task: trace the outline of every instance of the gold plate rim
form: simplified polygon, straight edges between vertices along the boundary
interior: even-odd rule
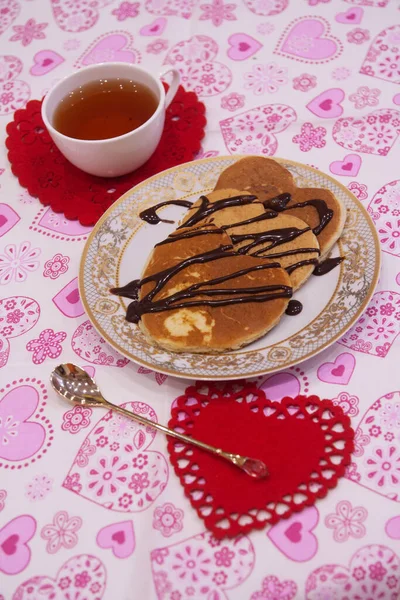
[[[378,282],[381,266],[381,252],[379,239],[373,222],[366,208],[346,186],[329,175],[320,170],[300,162],[274,156],[269,158],[296,167],[305,168],[315,172],[342,189],[363,214],[369,226],[374,242],[374,249],[375,265],[373,278],[365,298],[350,322],[340,331],[332,336],[324,345],[315,350],[310,351],[308,355],[285,362],[277,367],[263,368],[248,374],[206,375],[199,373],[189,374],[168,368],[143,359],[127,351],[115,342],[102,327],[98,322],[89,305],[85,293],[84,270],[87,254],[94,239],[102,226],[118,206],[134,192],[160,177],[181,169],[186,166],[196,163],[206,164],[226,160],[239,160],[249,155],[222,155],[206,158],[195,161],[190,161],[165,170],[141,182],[126,192],[111,205],[94,226],[85,243],[80,262],[78,278],[78,283],[80,298],[86,314],[94,328],[107,342],[118,353],[139,365],[164,374],[186,380],[191,379],[210,381],[224,381],[249,378],[275,373],[304,362],[323,352],[345,334],[361,316],[372,298]],[[202,356],[215,356],[210,353]],[[325,308],[320,313],[324,312]]]

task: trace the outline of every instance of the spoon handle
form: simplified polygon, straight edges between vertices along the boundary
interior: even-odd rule
[[[108,408],[140,423],[143,425],[149,426],[181,441],[188,443],[211,453],[219,456],[248,472],[246,461],[253,460],[240,455],[226,452],[219,448],[214,447],[208,444],[183,434],[174,431],[161,424],[152,421],[142,416],[127,410],[106,400],[103,404]],[[247,473],[255,477],[258,476]]]

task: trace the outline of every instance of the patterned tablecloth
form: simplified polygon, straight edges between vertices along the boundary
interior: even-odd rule
[[[163,64],[174,64],[181,70],[184,87],[195,90],[207,106],[208,126],[201,156],[234,153],[274,154],[307,163],[335,176],[362,201],[375,221],[382,249],[383,264],[378,288],[366,313],[342,340],[310,362],[258,380],[273,400],[302,391],[333,399],[350,415],[356,432],[356,450],[347,475],[326,499],[274,527],[231,541],[215,541],[194,513],[168,463],[165,438],[114,417],[107,422],[99,411],[66,407],[49,388],[49,372],[59,361],[73,360],[95,375],[106,396],[119,403],[133,402],[135,409],[166,423],[173,400],[184,390],[187,383],[145,370],[118,357],[91,328],[80,303],[77,288],[78,264],[89,229],[67,221],[43,207],[18,185],[10,170],[4,146],[1,154],[0,255],[0,600],[115,600],[194,600],[395,599],[400,595],[400,382],[399,370],[400,292],[400,182],[399,178],[400,82],[400,18],[398,0],[148,0],[141,2],[114,0],[0,0],[0,112],[3,138],[12,113],[32,98],[40,98],[53,83],[74,69],[103,60],[128,60],[158,71]],[[268,133],[262,126],[265,113],[271,115]],[[115,501],[103,503],[112,494]]]

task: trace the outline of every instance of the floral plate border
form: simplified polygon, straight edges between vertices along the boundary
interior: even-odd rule
[[[79,286],[82,303],[91,322],[100,335],[118,352],[137,363],[166,374],[184,378],[211,380],[239,379],[274,372],[298,363],[314,356],[340,338],[357,320],[368,305],[377,283],[380,269],[380,250],[379,241],[372,221],[364,207],[346,187],[329,176],[309,166],[289,160],[273,158],[291,171],[298,186],[326,187],[343,201],[348,211],[346,225],[339,244],[346,259],[341,265],[337,286],[328,303],[319,315],[293,336],[260,349],[247,349],[221,354],[178,354],[166,351],[150,343],[137,327],[126,322],[124,302],[110,298],[109,288],[119,285],[119,267],[127,245],[143,223],[138,216],[139,212],[167,197],[181,198],[208,192],[212,189],[221,171],[238,160],[240,156],[222,156],[190,162],[167,170],[152,177],[133,188],[112,205],[95,226],[85,245],[80,266]]]

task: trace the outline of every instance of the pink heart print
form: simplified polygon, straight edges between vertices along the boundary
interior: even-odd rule
[[[176,16],[188,19],[192,16],[193,10],[197,4],[197,0],[146,0],[145,7],[147,11],[153,14],[163,16]]]
[[[400,83],[400,65],[399,61],[400,43],[400,25],[395,25],[380,32],[373,40],[362,65],[360,69],[360,73],[367,75],[393,83]]]
[[[10,352],[10,345],[7,339],[3,338],[4,339],[0,338],[0,368],[4,367],[7,364]]]
[[[71,281],[54,296],[52,300],[63,315],[70,318],[74,318],[82,316],[84,313],[84,309],[80,298],[78,286],[78,278],[75,278]]]
[[[372,154],[386,156],[396,141],[400,133],[400,112],[394,109],[378,109],[362,117],[352,117],[342,118],[335,122],[332,133],[333,138],[337,144],[347,149],[361,153]]]
[[[0,238],[4,235],[14,227],[20,220],[19,216],[12,207],[4,203],[0,203]]]
[[[76,33],[86,31],[95,25],[99,18],[99,10],[113,2],[113,0],[75,0],[72,2],[69,0],[51,0],[54,17],[58,26],[64,31]]]
[[[1,434],[0,443],[0,459],[8,461],[20,461],[31,457],[38,452],[43,445],[46,437],[46,431],[42,424],[37,420],[37,414],[32,422],[30,419],[34,414],[39,404],[39,395],[36,389],[27,385],[23,385],[15,388],[7,393],[0,401],[0,430]]]
[[[137,371],[138,373],[147,375],[148,374],[152,376],[153,375],[158,385],[163,385],[163,383],[167,380],[168,376],[164,374],[153,371],[152,370],[142,366],[140,366]]]
[[[96,39],[80,57],[73,66],[80,67],[105,62],[124,62],[136,64],[140,63],[141,58],[139,52],[133,48],[133,38],[130,33],[124,31],[120,31],[109,34],[105,34]]]
[[[41,208],[35,217],[31,226],[30,229],[43,235],[50,238],[65,241],[83,241],[87,239],[89,233],[92,229],[92,227],[84,226],[81,225],[78,220],[74,221],[66,219],[62,214],[55,213],[49,208]]]
[[[144,36],[157,36],[161,35],[164,31],[167,24],[167,19],[163,17],[159,17],[152,22],[148,25],[143,26],[140,30],[140,34]]]
[[[144,428],[133,421],[110,411],[96,424],[85,439],[63,483],[63,487],[72,491],[96,504],[117,512],[137,512],[145,510],[154,502],[164,489],[168,480],[168,465],[162,453],[148,450],[155,436],[155,431],[149,428]],[[156,414],[147,404],[139,402],[127,402],[121,406],[138,413],[153,421],[157,420]]]
[[[229,68],[220,62],[215,61],[218,51],[218,45],[210,36],[196,35],[188,40],[180,42],[170,49],[165,59],[163,64],[175,66],[180,72],[181,76],[181,81],[186,90],[193,91],[200,96],[206,97],[216,95],[225,91],[231,83],[232,79],[232,74]]]
[[[8,339],[18,337],[29,331],[38,321],[40,314],[40,308],[37,302],[31,298],[19,296],[9,297],[0,300],[0,368],[7,364],[10,349]]]
[[[360,24],[362,20],[363,14],[364,13],[363,9],[359,7],[349,8],[347,11],[336,14],[335,20],[339,23],[344,24],[349,24],[353,25]]]
[[[347,154],[342,161],[334,161],[330,164],[329,168],[332,173],[336,175],[353,177],[357,176],[361,166],[362,160],[358,155],[354,154]]]
[[[35,54],[33,59],[34,63],[30,70],[30,74],[34,76],[40,76],[44,75],[48,73],[64,62],[65,59],[59,54],[52,50],[42,50]]]
[[[245,60],[249,58],[255,54],[263,47],[261,43],[249,35],[244,33],[238,33],[231,35],[228,39],[229,48],[227,54],[229,58],[236,61],[240,61]]]
[[[385,527],[385,531],[388,536],[393,539],[400,540],[400,516],[397,516],[392,518],[386,523]]]
[[[375,293],[366,311],[358,320],[355,324],[338,343],[347,347],[353,350],[377,356],[383,358],[387,355],[400,332],[400,293],[389,291],[381,291]]]
[[[353,461],[347,471],[346,477],[364,487],[379,494],[398,502],[400,501],[400,451],[398,442],[400,431],[400,391],[395,391],[376,400],[363,416],[357,428],[355,438],[355,450],[353,454]]]
[[[378,7],[384,8],[388,4],[389,0],[343,0],[346,2],[350,4],[356,4],[361,6]]]
[[[0,299],[0,335],[9,338],[14,338],[24,334],[32,328],[38,321],[40,314],[40,308],[38,303],[31,298],[20,296],[12,296],[6,298]]]
[[[269,0],[267,3],[263,0],[244,0],[245,3],[249,10],[255,14],[261,16],[272,16],[277,15],[284,11],[288,7],[289,0]]]
[[[393,600],[397,598],[400,590],[400,580],[399,576],[400,562],[399,557],[390,549],[382,545],[368,545],[357,551],[351,559],[348,567],[336,564],[325,565],[316,569],[308,576],[305,587],[306,595],[305,600],[333,599],[346,599],[351,600],[373,598],[384,600]]]
[[[12,596],[12,600],[59,600],[101,600],[105,591],[107,579],[106,570],[103,564],[97,557],[91,555],[83,554],[71,558],[65,562],[58,572],[54,579],[47,575],[36,575],[27,580],[18,587]]]
[[[294,600],[298,592],[297,584],[292,580],[279,580],[275,575],[269,575],[262,580],[262,589],[255,592],[251,595],[250,600]]]
[[[219,155],[219,151],[211,150],[205,151],[201,148],[194,158],[195,160],[199,160],[203,158],[209,158],[214,157]]]
[[[19,3],[15,0],[0,0],[0,35],[12,24],[18,15],[20,11],[20,7]]]
[[[351,379],[356,363],[355,357],[349,353],[342,353],[336,357],[335,361],[322,364],[318,369],[317,374],[319,380],[328,383],[333,383],[343,385],[347,385]]]
[[[343,107],[340,105],[346,95],[343,90],[339,88],[332,88],[321,93],[307,104],[307,108],[315,115],[322,118],[335,118],[340,116],[343,112]]]
[[[280,373],[269,376],[259,387],[264,391],[268,399],[274,401],[278,401],[287,396],[294,398],[300,393],[301,386],[298,378],[294,375],[290,373],[284,372],[285,373]]]
[[[128,359],[124,358],[118,353],[114,351],[96,331],[90,321],[84,321],[75,331],[72,338],[72,348],[76,354],[84,360],[98,365],[124,367],[129,363]]]
[[[105,549],[111,549],[114,556],[121,559],[126,558],[132,555],[136,545],[133,525],[132,521],[122,521],[124,522],[115,523],[102,528],[97,535],[96,540],[99,547]]]
[[[157,599],[162,600],[168,598],[165,594],[166,589],[171,592],[169,598],[198,599],[221,600],[227,597],[225,590],[231,590],[240,586],[249,576],[253,569],[255,561],[254,547],[248,537],[244,536],[224,540],[223,544],[214,538],[211,533],[206,532],[166,547],[154,549],[151,553],[151,564],[153,580],[155,586]],[[230,563],[229,568],[224,569],[220,566],[228,559]]]
[[[289,106],[281,104],[270,104],[261,106],[220,121],[220,126],[226,147],[231,154],[252,154],[270,156],[276,153],[278,146],[278,141],[275,134],[282,132],[292,123],[298,119],[294,109]]]
[[[328,62],[335,59],[340,56],[343,50],[343,46],[339,39],[330,34],[330,25],[326,19],[319,17],[312,18],[306,17],[301,17],[287,26],[279,40],[274,52],[276,54],[303,62],[315,64]]]
[[[23,69],[23,64],[20,59],[14,56],[6,55],[8,56],[0,56],[0,95],[2,99],[0,110],[0,116],[7,115],[16,111],[24,106],[30,97],[30,87],[26,82],[16,79]]]
[[[52,444],[54,436],[54,429],[50,421],[45,414],[47,395],[46,387],[40,380],[27,378],[22,385],[6,386],[7,391],[0,401],[0,468],[12,470],[28,466],[32,462],[37,462],[48,450]]]
[[[400,257],[400,179],[386,184],[380,188],[372,198],[368,207],[368,211],[375,223],[381,247],[383,251]]]
[[[31,553],[28,543],[32,538],[36,531],[36,520],[31,516],[27,515],[23,515],[15,518],[6,524],[0,531],[0,571],[8,575],[14,575],[23,571],[28,565],[30,561]]]
[[[283,519],[268,530],[267,535],[269,538],[280,551],[291,560],[298,562],[304,562],[310,560],[314,557],[317,552],[318,546],[318,541],[313,531],[317,525],[319,520],[319,511],[314,507],[309,507],[287,519]]]

